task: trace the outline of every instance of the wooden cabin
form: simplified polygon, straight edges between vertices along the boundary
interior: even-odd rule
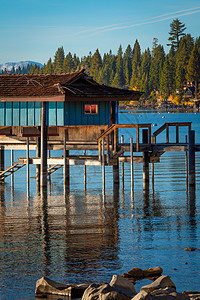
[[[97,134],[108,125],[118,122],[118,105],[119,101],[138,100],[141,94],[140,92],[126,90],[109,87],[104,85],[100,85],[87,75],[83,69],[72,73],[58,75],[54,74],[42,75],[0,75],[0,123],[2,134],[4,130],[3,127],[7,126],[12,127],[19,126],[22,128],[27,126],[30,127],[40,126],[41,103],[46,103],[46,126],[68,126],[72,127],[77,126],[90,126],[91,131],[93,125]],[[96,130],[97,125],[100,131]],[[84,139],[81,133],[81,139]]]
[[[37,178],[41,177],[41,186],[46,186],[47,182],[47,150],[63,149],[64,165],[64,183],[69,174],[67,159],[70,150],[75,149],[92,150],[98,149],[98,143],[97,139],[108,127],[118,123],[118,107],[119,101],[123,101],[138,100],[141,94],[140,92],[121,89],[101,85],[96,82],[82,70],[71,73],[58,75],[59,74],[33,75],[0,75],[0,170],[3,179],[6,176],[4,171],[4,150],[9,149],[27,149],[27,155],[29,155],[29,149],[35,149],[37,157],[37,169],[41,164],[41,171],[38,171]],[[14,167],[9,167],[9,172],[15,172]],[[28,156],[25,163],[31,163]]]

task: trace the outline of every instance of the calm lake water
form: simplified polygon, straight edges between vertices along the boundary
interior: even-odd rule
[[[188,252],[183,249],[189,247],[200,248],[200,153],[196,153],[196,192],[186,192],[185,161],[185,152],[168,152],[161,156],[161,162],[155,165],[155,185],[153,191],[151,181],[149,194],[143,195],[142,176],[142,164],[134,164],[135,182],[135,188],[133,197],[131,197],[130,164],[125,164],[125,186],[123,192],[120,186],[119,195],[113,195],[112,176],[112,167],[106,167],[106,195],[102,196],[102,179],[100,167],[87,166],[87,191],[84,190],[83,166],[71,166],[71,175],[70,193],[67,197],[63,197],[63,187],[62,168],[51,176],[51,185],[46,201],[37,196],[35,178],[31,179],[30,190],[30,196],[27,198],[26,185],[26,167],[15,173],[15,186],[11,189],[11,178],[7,179],[4,187],[0,187],[0,299],[35,299],[34,291],[36,280],[44,275],[54,280],[65,283],[109,282],[114,274],[122,274],[134,267],[145,268],[159,266],[163,268],[163,274],[169,275],[176,285],[178,291],[189,290],[200,290],[200,251]],[[200,113],[175,113],[143,111],[119,113],[119,123],[151,123],[158,126],[152,126],[153,131],[166,122],[192,121],[192,127],[196,132],[196,142],[200,144]],[[135,135],[135,131],[125,130],[120,132],[125,135],[125,142]],[[186,130],[182,128],[180,132],[181,142],[185,141]],[[10,151],[6,151],[6,165],[10,166]],[[15,151],[15,158],[25,155],[25,151]],[[171,142],[175,141],[174,129],[170,129]],[[35,168],[31,166],[31,177],[35,177]],[[163,142],[166,134],[162,134],[159,140]],[[137,283],[135,288],[139,292],[141,284]],[[63,154],[58,151],[54,156]],[[32,150],[30,156],[35,154]]]

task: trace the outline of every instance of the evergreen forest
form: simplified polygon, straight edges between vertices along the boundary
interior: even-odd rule
[[[77,55],[70,52],[66,54],[63,47],[59,47],[56,52],[53,61],[50,57],[44,67],[40,68],[36,65],[27,66],[24,70],[16,70],[15,73],[21,74],[25,73],[36,74],[56,74],[72,72],[78,69],[84,68],[87,73],[98,83],[120,88],[125,88],[133,90],[138,90],[143,92],[141,100],[147,99],[151,102],[156,102],[158,99],[163,100],[170,99],[177,104],[182,103],[184,96],[184,88],[189,84],[194,87],[194,98],[200,96],[198,90],[198,82],[200,82],[200,36],[196,38],[192,37],[191,34],[185,34],[186,26],[178,19],[174,19],[170,26],[169,37],[168,42],[169,52],[165,54],[164,46],[160,44],[157,38],[153,38],[152,49],[147,48],[142,52],[139,42],[136,38],[134,45],[128,45],[124,52],[120,44],[117,54],[114,54],[111,49],[108,53],[101,55],[98,48],[94,53],[89,52],[89,55],[79,58]]]

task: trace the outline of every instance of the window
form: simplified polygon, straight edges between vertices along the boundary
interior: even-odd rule
[[[98,105],[87,105],[86,103],[85,108],[85,114],[98,114]]]

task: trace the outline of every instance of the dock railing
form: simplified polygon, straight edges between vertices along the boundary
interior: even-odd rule
[[[109,163],[109,159],[114,158],[116,158],[121,155],[123,151],[122,147],[119,147],[118,134],[118,130],[124,128],[135,128],[136,130],[136,152],[139,152],[140,148],[140,128],[146,128],[148,131],[148,145],[151,145],[151,124],[149,123],[147,124],[113,124],[106,129],[97,139],[98,141],[99,161],[102,162],[102,153],[102,149],[104,149],[104,144],[106,144],[106,157],[107,163]]]
[[[164,124],[153,133],[152,139],[152,143],[156,144],[156,139],[159,134],[165,130],[166,130],[166,142],[168,145],[169,141],[169,127],[173,126],[176,127],[176,143],[177,145],[180,141],[179,140],[179,128],[182,127],[188,127],[188,131],[191,130],[191,123],[193,122],[167,122]]]

